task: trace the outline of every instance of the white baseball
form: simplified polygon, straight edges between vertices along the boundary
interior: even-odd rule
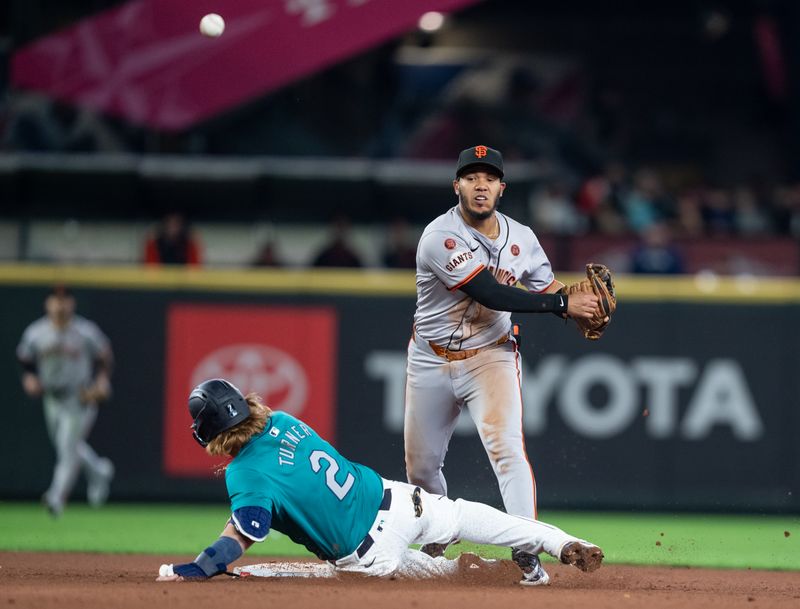
[[[202,17],[199,28],[201,33],[206,36],[215,38],[221,36],[225,28],[225,23],[223,18],[219,14],[211,13]]]
[[[159,569],[159,577],[170,577],[174,574],[173,569],[171,564],[162,564]]]

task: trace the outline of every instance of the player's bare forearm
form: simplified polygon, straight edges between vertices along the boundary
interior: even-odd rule
[[[111,382],[111,377],[113,362],[113,356],[110,348],[106,348],[97,355],[93,363],[93,378],[91,384],[83,389],[81,393],[82,400],[86,403],[96,403],[108,400],[111,396],[112,389]]]
[[[555,279],[550,285],[544,292],[549,294],[556,293],[560,292],[565,286],[565,284]]]
[[[95,403],[102,402],[109,399],[111,395],[111,386],[109,376],[104,372],[100,372],[95,377],[91,385],[85,388],[81,392],[81,398],[84,403]]]
[[[43,389],[40,381],[37,375],[31,372],[24,372],[22,378],[22,383],[25,393],[29,396],[35,398],[41,396]]]
[[[242,548],[243,552],[248,550],[253,545],[254,541],[247,538],[238,532],[231,522],[228,522],[222,532],[221,536],[229,537],[237,541]]]

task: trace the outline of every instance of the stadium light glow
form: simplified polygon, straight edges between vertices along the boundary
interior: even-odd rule
[[[418,24],[419,29],[431,33],[439,30],[443,25],[446,17],[440,12],[431,11],[423,14],[420,18]]]

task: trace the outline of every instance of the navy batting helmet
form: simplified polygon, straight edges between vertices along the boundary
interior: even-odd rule
[[[189,397],[189,412],[193,419],[192,429],[194,438],[204,447],[218,435],[247,419],[250,414],[250,409],[243,395],[234,385],[223,379],[212,379],[203,382],[194,388]]]

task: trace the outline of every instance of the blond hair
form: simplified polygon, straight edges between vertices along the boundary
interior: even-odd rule
[[[206,448],[207,453],[213,456],[228,456],[235,457],[241,449],[253,436],[263,432],[267,419],[272,415],[272,410],[261,402],[261,397],[253,392],[244,397],[250,409],[250,414],[248,418],[231,428],[224,431],[210,441]]]

